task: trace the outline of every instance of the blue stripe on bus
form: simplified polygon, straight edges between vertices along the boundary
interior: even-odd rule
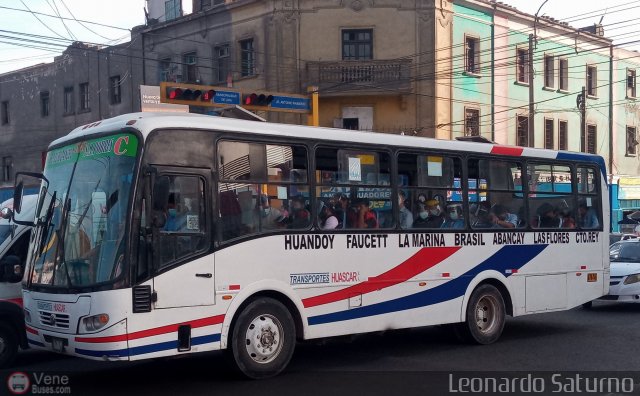
[[[596,163],[600,169],[606,183],[608,183],[607,179],[606,166],[605,162],[603,157],[597,155],[593,155],[577,153],[562,152],[558,152],[556,159],[560,160],[564,160],[579,161]]]
[[[40,347],[44,347],[46,346],[42,343],[34,340],[28,339],[27,338],[28,344],[29,344]]]
[[[178,349],[178,341],[175,340],[165,342],[134,347],[116,350],[89,350],[76,348],[75,352],[86,356],[97,357],[101,357],[105,356],[112,357],[125,357],[138,355],[174,349]],[[192,338],[191,345],[199,345],[221,341],[221,334],[217,334],[201,336]]]
[[[418,308],[454,299],[464,295],[470,283],[476,275],[486,270],[495,270],[507,276],[511,275],[504,272],[509,269],[519,269],[543,251],[549,245],[542,244],[538,245],[508,245],[503,247],[496,253],[480,264],[459,277],[448,282],[425,291],[364,307],[309,317],[308,325],[316,325],[361,318]]]

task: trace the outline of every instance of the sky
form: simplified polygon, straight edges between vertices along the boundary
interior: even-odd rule
[[[0,31],[0,74],[44,62],[51,62],[54,56],[60,54],[66,46],[77,40],[99,44],[114,44],[128,41],[130,37],[129,29],[145,22],[144,14],[145,0],[111,0],[107,1],[87,0],[0,0],[0,19],[3,27]],[[640,18],[640,0],[546,0],[501,0],[505,3],[514,6],[520,10],[534,15],[543,2],[539,15],[546,15],[569,23],[575,27],[587,26],[602,20],[606,36],[612,38],[617,45],[640,39],[640,33],[635,25]],[[625,45],[626,48],[640,50],[640,42]],[[29,10],[41,14],[32,14]],[[184,4],[190,0],[183,0]],[[102,26],[94,23],[111,26]]]

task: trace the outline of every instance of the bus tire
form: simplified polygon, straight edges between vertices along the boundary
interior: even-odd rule
[[[593,307],[593,301],[589,301],[587,302],[582,304],[582,307],[585,309],[592,309]]]
[[[455,332],[459,339],[465,342],[485,345],[493,343],[501,336],[505,322],[506,312],[504,300],[498,289],[492,285],[488,284],[483,284],[475,289],[471,295],[465,313],[466,320],[455,327]]]
[[[0,368],[10,367],[14,361],[17,355],[18,351],[18,336],[15,331],[14,328],[6,324],[0,324]]]
[[[232,331],[232,336],[230,344],[230,357],[238,370],[245,376],[252,379],[261,379],[275,376],[285,369],[293,355],[296,339],[295,324],[292,316],[288,309],[281,303],[273,298],[261,297],[249,303],[238,316]]]

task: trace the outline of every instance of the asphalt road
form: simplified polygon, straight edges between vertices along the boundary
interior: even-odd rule
[[[309,394],[350,394],[363,392],[369,395],[386,394],[441,394],[446,391],[448,373],[477,372],[516,372],[519,376],[534,373],[589,371],[603,372],[640,370],[640,305],[626,305],[604,302],[594,304],[592,311],[579,308],[564,312],[534,315],[508,319],[502,338],[494,345],[482,346],[460,344],[445,326],[393,331],[312,341],[299,344],[287,371],[274,379],[259,381],[247,381],[236,378],[228,371],[222,353],[214,353],[130,363],[96,362],[29,350],[19,357],[15,370],[30,373],[60,373],[68,375],[72,394],[192,395],[201,394],[221,395],[252,394],[260,395]],[[640,388],[636,379],[634,391],[640,394]],[[0,383],[0,393],[7,390]]]

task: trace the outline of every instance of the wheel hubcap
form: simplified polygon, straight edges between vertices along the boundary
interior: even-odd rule
[[[276,317],[269,315],[260,315],[252,320],[247,329],[245,338],[246,342],[246,349],[249,356],[257,363],[265,364],[274,360],[279,354],[282,348],[283,332],[282,326],[280,322]]]
[[[484,333],[491,333],[497,325],[498,302],[494,297],[486,295],[480,298],[476,306],[475,312],[476,324],[479,330]]]

